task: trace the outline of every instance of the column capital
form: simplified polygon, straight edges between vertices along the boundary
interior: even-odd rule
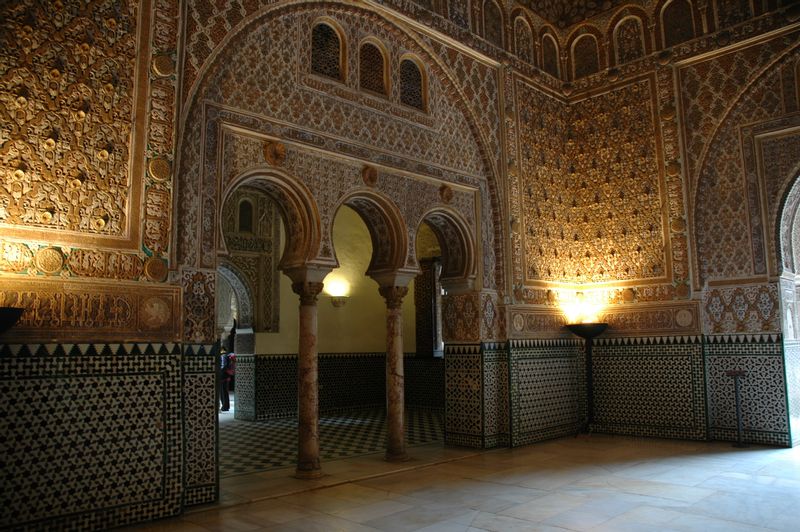
[[[300,296],[301,305],[316,305],[317,297],[323,288],[324,284],[320,282],[296,282],[291,285],[293,291]]]
[[[408,292],[408,288],[404,286],[386,286],[379,288],[379,293],[386,301],[387,308],[392,309],[399,309],[402,305],[402,301]]]

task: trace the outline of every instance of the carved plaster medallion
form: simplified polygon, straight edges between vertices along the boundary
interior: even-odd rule
[[[152,66],[152,71],[156,76],[163,77],[167,77],[173,75],[175,72],[175,63],[170,55],[163,54],[165,55],[157,55],[153,57]]]
[[[377,183],[378,177],[377,170],[374,166],[368,165],[364,165],[362,172],[362,178],[365,184],[370,187],[374,187]]]
[[[671,224],[671,228],[673,232],[683,232],[687,226],[682,218],[677,218],[672,220]]]
[[[48,247],[39,250],[35,255],[34,259],[36,267],[41,271],[48,274],[58,273],[62,268],[64,263],[64,259],[63,255],[59,249],[52,247]]]
[[[167,159],[160,157],[150,160],[148,167],[149,173],[152,178],[158,181],[165,181],[169,179],[171,175],[171,164]]]
[[[0,244],[0,268],[4,271],[18,272],[23,271],[28,268],[33,256],[31,251],[25,244],[12,242],[4,242]]]
[[[684,298],[688,296],[689,294],[689,286],[686,284],[679,284],[675,289],[675,294],[679,297]]]
[[[524,328],[525,322],[524,318],[520,313],[515,313],[512,319],[512,323],[513,327],[516,332],[522,332]]]
[[[680,172],[681,168],[680,163],[676,162],[677,161],[672,161],[666,165],[666,171],[668,175],[672,177],[677,176]]]
[[[162,282],[166,279],[168,271],[167,265],[165,261],[159,258],[151,257],[145,263],[144,268],[147,278],[152,281]]]
[[[450,186],[443,184],[439,189],[439,193],[441,201],[445,203],[450,203],[453,198],[454,194],[453,190]]]
[[[686,309],[679,309],[675,314],[675,322],[679,327],[683,328],[687,328],[693,325],[694,321],[694,317],[692,312]]]
[[[162,298],[153,296],[143,300],[140,307],[140,319],[143,326],[148,329],[159,329],[169,322],[171,311],[169,303]]]
[[[274,166],[281,166],[284,164],[286,157],[286,147],[283,143],[276,141],[266,141],[263,148],[265,161]]]

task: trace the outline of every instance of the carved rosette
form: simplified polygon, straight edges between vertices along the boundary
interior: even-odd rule
[[[263,152],[265,161],[272,166],[281,166],[285,163],[286,157],[286,145],[277,141],[266,141],[263,146]]]
[[[36,252],[34,259],[35,264],[38,269],[44,273],[49,274],[59,273],[64,265],[64,257],[59,249],[52,247],[45,247]]]
[[[166,280],[168,272],[168,267],[166,262],[160,258],[152,257],[144,263],[144,271],[148,280],[158,282],[162,282]]]
[[[369,187],[375,187],[377,183],[378,179],[378,175],[377,170],[374,166],[368,165],[364,165],[362,172],[362,178],[365,184]]]

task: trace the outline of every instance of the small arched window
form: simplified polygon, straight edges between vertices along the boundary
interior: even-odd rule
[[[599,71],[599,62],[597,40],[593,35],[585,34],[578,38],[573,45],[573,53],[574,79],[579,79]]]
[[[529,25],[525,19],[521,16],[518,16],[515,21],[515,49],[518,57],[529,64],[533,64],[533,42],[532,33]]]
[[[239,203],[238,220],[238,232],[253,232],[253,204],[248,200],[244,200]]]
[[[379,47],[371,43],[365,43],[360,47],[359,58],[359,82],[360,88],[382,94],[387,94],[386,84],[386,62],[384,56]]]
[[[687,0],[672,0],[662,10],[661,17],[664,47],[668,48],[692,39],[695,36],[694,29],[691,3]]]
[[[425,82],[424,78],[419,66],[412,59],[403,59],[400,65],[400,99],[403,104],[425,111],[426,107]]]
[[[483,7],[484,38],[499,47],[503,48],[503,23],[502,12],[499,5],[493,0],[485,0]]]
[[[324,23],[320,23],[315,25],[312,31],[311,72],[338,80],[343,80],[342,53],[342,47],[340,38],[338,33],[331,25]]]
[[[640,20],[635,17],[630,17],[621,21],[616,27],[614,31],[614,45],[617,64],[623,64],[637,59],[645,55],[645,49],[642,28]]]
[[[554,77],[558,78],[560,77],[559,60],[559,55],[556,43],[553,37],[549,35],[545,35],[542,39],[542,67],[544,71]]]

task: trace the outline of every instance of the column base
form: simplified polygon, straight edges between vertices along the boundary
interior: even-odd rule
[[[401,462],[408,461],[410,456],[405,452],[397,453],[387,452],[384,459],[388,462]]]
[[[320,467],[319,469],[315,469],[307,470],[296,469],[294,476],[294,478],[305,480],[311,480],[321,478],[324,474]]]

